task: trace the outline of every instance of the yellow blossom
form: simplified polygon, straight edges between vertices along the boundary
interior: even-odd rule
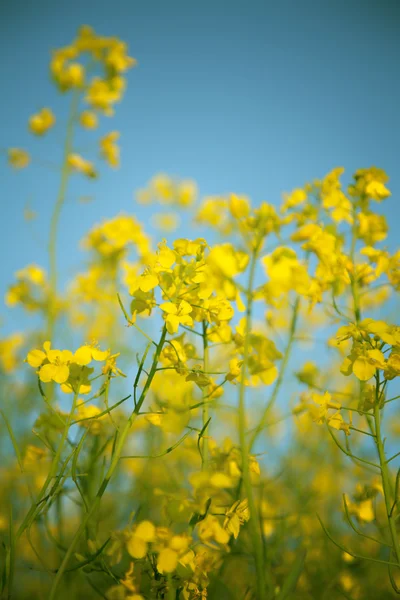
[[[116,143],[120,135],[118,131],[114,131],[109,133],[100,140],[100,148],[102,157],[107,161],[110,166],[114,168],[119,167],[120,163],[120,151],[118,146]]]
[[[193,320],[190,314],[193,310],[190,304],[183,299],[179,304],[175,304],[171,302],[162,303],[160,306],[161,310],[166,314],[165,318],[167,329],[170,334],[173,334],[177,332],[180,324],[190,327],[193,325]]]
[[[19,148],[10,148],[8,151],[8,161],[11,166],[16,169],[22,169],[29,165],[30,161],[30,156],[28,152],[23,149]]]
[[[73,170],[81,173],[92,179],[97,177],[97,173],[94,166],[92,162],[88,161],[78,154],[74,153],[75,154],[69,154],[67,160],[68,166]]]
[[[46,133],[49,129],[53,127],[55,123],[55,117],[51,109],[47,108],[43,108],[39,113],[33,115],[29,120],[29,127],[32,133],[40,136]]]
[[[79,118],[80,122],[81,125],[86,129],[93,129],[97,128],[98,124],[98,120],[97,115],[92,111],[86,110],[81,113]]]

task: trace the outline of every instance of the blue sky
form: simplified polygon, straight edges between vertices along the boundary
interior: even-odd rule
[[[49,50],[69,43],[80,24],[90,24],[102,35],[117,35],[128,42],[131,54],[139,60],[139,66],[130,72],[127,93],[113,120],[104,122],[101,131],[121,129],[122,167],[118,172],[103,168],[100,180],[93,183],[81,179],[73,184],[63,214],[59,248],[60,277],[65,281],[82,259],[77,243],[93,223],[122,211],[135,212],[144,223],[150,214],[134,204],[133,193],[159,171],[197,180],[202,195],[233,192],[250,194],[254,201],[279,202],[282,193],[323,175],[335,166],[344,166],[349,174],[359,167],[380,166],[388,171],[393,195],[384,206],[392,227],[392,241],[400,235],[398,199],[400,190],[399,152],[398,148],[400,84],[398,73],[400,5],[396,0],[323,0],[239,1],[206,0],[202,2],[114,0],[56,2],[47,0],[0,2],[0,75],[3,91],[0,97],[0,147],[25,147],[44,160],[58,158],[68,100],[60,97],[48,79]],[[3,258],[0,279],[0,291],[2,295],[16,270],[31,262],[47,265],[45,249],[50,211],[57,190],[57,174],[35,165],[20,173],[12,172],[0,156],[0,196],[1,200],[0,249]],[[28,116],[43,106],[54,107],[59,125],[43,140],[32,139],[26,128]],[[27,202],[40,215],[35,223],[24,223],[23,210]],[[7,319],[6,329],[18,327],[18,318],[3,309],[0,316]],[[81,194],[95,197],[92,203],[83,205],[75,200]]]

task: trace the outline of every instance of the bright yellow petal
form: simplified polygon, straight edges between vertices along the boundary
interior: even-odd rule
[[[167,330],[171,335],[177,332],[179,327],[180,320],[179,319],[176,315],[170,314],[167,317],[166,322]]]
[[[170,573],[175,570],[178,563],[178,554],[173,550],[169,548],[165,548],[158,554],[157,564],[157,568],[160,573]]]
[[[155,537],[156,530],[154,524],[146,520],[139,523],[135,531],[135,536],[139,537],[146,542],[150,542],[154,541]]]
[[[155,288],[158,284],[158,279],[156,275],[151,273],[145,273],[140,277],[139,282],[139,286],[140,290],[146,293],[147,292]]]
[[[177,314],[178,310],[176,305],[170,302],[168,302],[160,304],[161,311],[162,310],[168,314],[174,315]]]
[[[363,356],[359,356],[354,362],[352,367],[354,375],[361,381],[366,381],[370,379],[375,373],[376,369],[375,365],[370,362],[367,358]]]
[[[40,380],[45,383],[52,381],[57,368],[56,366],[50,363],[47,363],[40,368],[39,375]]]
[[[191,313],[193,309],[192,308],[192,307],[187,301],[183,300],[180,303],[179,307],[179,311],[178,311],[180,315],[187,315]]]
[[[46,354],[42,351],[38,349],[34,349],[29,352],[27,356],[27,361],[30,366],[36,368],[40,366],[46,358]]]
[[[128,552],[133,558],[140,559],[145,557],[147,552],[147,543],[141,538],[134,535],[128,540],[126,547]]]
[[[92,358],[92,348],[89,346],[83,346],[79,348],[75,351],[74,358],[73,357],[74,362],[78,364],[83,366],[88,364],[91,362]]]
[[[52,349],[54,350],[49,350],[47,353],[47,357],[49,361],[49,362],[54,363],[61,359],[61,351],[57,349]]]
[[[109,351],[102,351],[96,348],[93,348],[92,351],[92,356],[93,360],[100,361],[104,361],[108,358],[109,354]]]
[[[60,384],[64,383],[68,380],[69,374],[69,367],[66,365],[57,365],[54,372],[53,379],[55,382]]]

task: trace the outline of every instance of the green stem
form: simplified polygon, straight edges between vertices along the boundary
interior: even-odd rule
[[[294,340],[300,304],[300,299],[297,297],[293,309],[289,332],[289,337],[282,361],[280,371],[270,398],[266,405],[263,413],[258,425],[253,433],[249,443],[249,452],[250,454],[258,437],[265,426],[267,418],[271,409],[275,403],[285,375],[289,360]]]
[[[356,206],[353,202],[353,208],[352,213],[353,217],[353,221],[351,233],[350,258],[352,263],[353,271],[350,278],[352,296],[353,298],[353,304],[355,319],[357,324],[361,321],[361,314],[359,300],[359,292],[357,282],[355,278],[356,271],[355,266],[355,255],[357,236],[357,213]]]
[[[149,374],[144,387],[133,412],[132,412],[125,425],[117,437],[112,459],[103,481],[100,486],[95,498],[92,504],[81,523],[73,538],[55,577],[48,600],[55,600],[59,584],[64,573],[80,539],[93,515],[95,514],[100,505],[102,497],[106,490],[117,466],[127,437],[132,426],[143,404],[157,369],[158,360],[164,344],[167,332],[166,327],[164,326],[153,360]]]
[[[255,557],[257,580],[257,596],[258,600],[265,600],[266,598],[263,542],[259,525],[258,515],[254,498],[249,466],[249,449],[246,440],[246,421],[245,384],[248,368],[250,349],[250,341],[253,299],[253,293],[256,264],[260,245],[259,243],[254,246],[251,258],[247,291],[246,328],[245,326],[244,345],[242,371],[239,388],[238,421],[239,431],[239,435],[242,457],[242,473],[244,488],[247,497],[250,514],[249,526]]]
[[[80,385],[78,384],[77,392],[74,393],[73,400],[70,412],[66,420],[61,439],[56,452],[53,458],[49,472],[36,501],[31,507],[16,533],[16,541],[20,538],[23,533],[32,523],[42,508],[42,503],[48,488],[53,478],[56,476],[58,468],[58,464],[62,454],[76,407]]]
[[[378,368],[375,377],[374,428],[371,420],[367,419],[372,433],[375,437],[375,442],[379,459],[383,491],[389,529],[390,531],[396,561],[400,566],[400,546],[394,517],[393,516],[393,485],[390,478],[390,474],[382,437],[381,418],[381,407],[380,376]],[[353,300],[355,318],[357,325],[361,320],[361,314],[358,285],[354,276],[355,268],[351,278],[351,288]],[[353,206],[353,218],[352,235],[350,252],[350,256],[354,267],[355,248],[357,237],[357,216],[355,204]],[[362,382],[360,382],[360,399],[362,391]]]
[[[209,372],[208,371],[209,359],[209,354],[207,334],[207,324],[204,320],[202,324],[203,354],[203,368],[205,373]],[[203,436],[202,453],[202,470],[207,470],[209,463],[209,449],[208,436],[209,424],[208,429]],[[202,424],[204,428],[209,420],[209,403],[207,399],[208,397],[208,386],[203,388],[203,401],[204,401],[202,409]]]
[[[376,441],[376,445],[380,464],[385,504],[389,528],[392,540],[395,557],[399,565],[400,563],[400,545],[396,528],[395,519],[392,508],[393,504],[393,500],[391,492],[392,488],[389,471],[382,438],[381,429],[381,411],[379,401],[379,371],[377,371],[376,380],[376,397],[374,409],[374,413]]]
[[[46,335],[47,339],[52,340],[57,314],[57,291],[58,279],[57,256],[57,244],[58,228],[62,209],[65,201],[70,171],[68,164],[68,157],[72,150],[73,145],[74,125],[79,102],[79,92],[75,91],[72,96],[69,115],[67,125],[63,156],[63,161],[61,169],[61,176],[59,188],[51,219],[48,247],[49,265],[49,293],[47,325]]]

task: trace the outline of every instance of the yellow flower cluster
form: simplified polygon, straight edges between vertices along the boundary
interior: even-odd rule
[[[340,413],[341,405],[337,400],[333,400],[330,393],[326,392],[323,394],[316,392],[302,394],[301,402],[294,410],[294,414],[299,414],[306,410],[314,423],[321,424],[325,423],[336,430],[344,431],[348,436],[350,433],[351,419],[349,423],[344,420],[342,414]]]
[[[2,371],[6,373],[10,373],[15,370],[19,363],[19,352],[22,347],[24,343],[24,336],[20,333],[14,333],[4,338],[0,339],[0,364]]]
[[[131,245],[135,246],[139,255],[144,256],[148,254],[150,250],[150,244],[148,236],[145,234],[142,227],[133,216],[121,215],[114,218],[94,227],[83,241],[83,247],[87,249],[96,251],[101,256],[108,259],[124,256]]]
[[[99,110],[109,115],[113,114],[113,105],[121,99],[126,84],[122,74],[135,65],[137,61],[127,55],[127,45],[117,38],[100,36],[89,26],[84,26],[79,29],[77,38],[70,45],[54,51],[52,57],[50,68],[51,74],[59,89],[64,92],[74,88],[86,88],[86,100],[92,109]],[[101,65],[103,69],[103,77],[91,76],[92,65]],[[79,60],[83,54],[88,54],[89,62],[86,68]]]
[[[149,182],[146,188],[140,189],[137,193],[137,201],[141,204],[149,204],[153,202],[157,202],[161,204],[170,205],[176,205],[182,207],[188,207],[195,203],[197,196],[197,187],[194,181],[190,180],[186,180],[174,179],[167,175],[159,173],[152,178]]]
[[[25,309],[31,312],[42,310],[44,309],[47,301],[48,285],[47,278],[44,270],[36,264],[31,264],[20,270],[15,275],[17,282],[10,286],[6,294],[5,301],[8,306],[15,306],[19,304],[23,305]]]
[[[43,350],[39,349],[34,349],[29,352],[25,361],[32,367],[38,369],[36,372],[40,380],[45,383],[53,381],[60,384],[62,390],[66,393],[75,392],[85,394],[91,390],[91,385],[88,378],[93,369],[89,369],[88,366],[92,361],[104,362],[103,372],[107,372],[107,363],[112,357],[109,350],[103,352],[94,345],[85,345],[80,347],[73,353],[69,350],[51,349],[51,342],[47,341],[43,343]]]
[[[345,375],[354,374],[360,381],[368,381],[380,370],[384,371],[385,378],[389,380],[400,375],[400,326],[391,326],[382,321],[378,321],[368,318],[359,323],[341,327],[338,331],[337,338],[339,344],[348,339],[352,339],[352,346],[351,353],[345,358],[340,371]],[[384,351],[391,351],[386,357]]]

